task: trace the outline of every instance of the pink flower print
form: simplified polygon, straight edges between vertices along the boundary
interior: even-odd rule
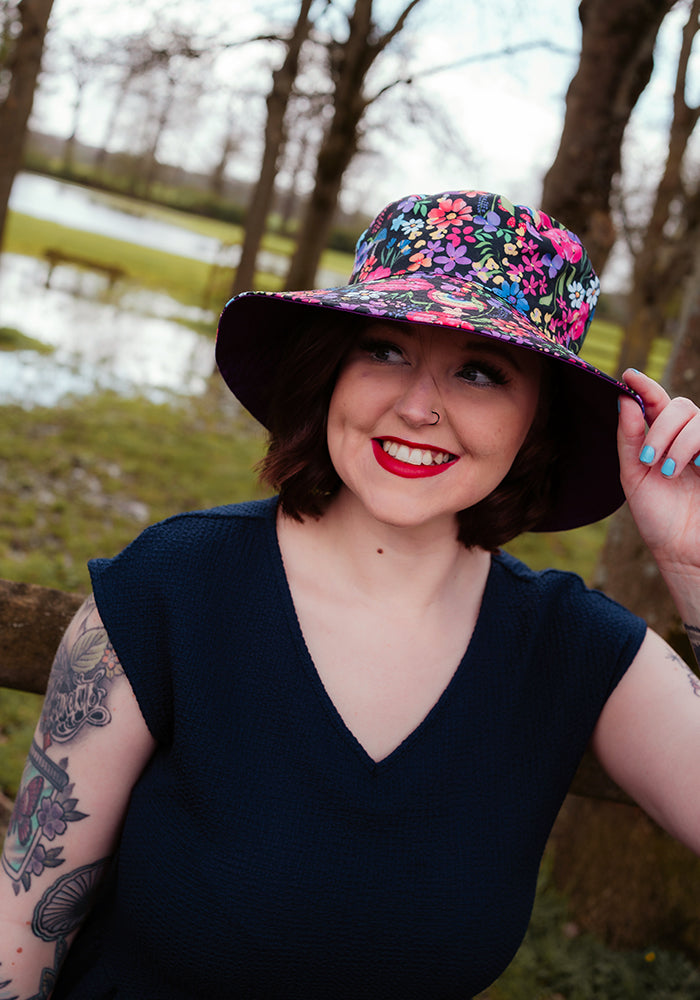
[[[465,222],[469,222],[472,218],[469,207],[463,199],[444,199],[439,201],[438,208],[431,209],[428,215],[428,223],[437,231],[445,230],[451,226],[461,226]]]
[[[531,295],[536,296],[544,290],[542,287],[544,283],[541,278],[534,275],[531,277],[524,277],[522,284],[523,292],[527,295]]]
[[[555,229],[549,229],[542,234],[549,238],[561,257],[565,260],[575,263],[579,261],[583,254],[583,249],[581,243],[575,238],[573,234],[565,230]]]
[[[388,277],[392,274],[392,269],[385,266],[379,266],[368,273],[366,280],[373,281]]]
[[[406,319],[411,322],[436,324],[442,326],[457,327],[469,330],[474,330],[475,326],[461,316],[458,312],[436,311],[435,312],[427,311],[421,312],[407,312]]]
[[[536,272],[541,275],[544,267],[544,261],[540,259],[539,253],[532,252],[523,256],[524,267],[526,272]]]

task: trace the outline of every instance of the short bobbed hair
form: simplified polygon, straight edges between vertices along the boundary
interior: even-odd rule
[[[331,460],[327,444],[327,419],[332,395],[345,359],[372,318],[325,310],[313,310],[319,314],[305,323],[287,337],[288,349],[279,362],[268,415],[269,440],[266,455],[257,467],[261,481],[278,491],[282,512],[300,521],[307,517],[320,518],[342,485]],[[467,547],[478,546],[491,552],[523,532],[533,530],[552,513],[557,459],[561,453],[561,429],[566,422],[558,416],[559,402],[553,380],[548,378],[550,359],[544,359],[539,405],[532,426],[507,475],[491,493],[476,504],[457,513],[458,540]],[[394,321],[382,319],[382,323],[403,325]]]

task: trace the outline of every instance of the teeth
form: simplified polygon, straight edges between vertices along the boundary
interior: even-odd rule
[[[434,452],[428,449],[409,448],[407,445],[392,441],[383,441],[382,446],[384,451],[393,457],[408,464],[429,466],[434,464],[438,465],[446,463],[450,458],[449,453],[438,452]]]

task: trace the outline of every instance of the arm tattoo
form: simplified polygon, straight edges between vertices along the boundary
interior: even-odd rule
[[[2,962],[0,962],[0,1000],[19,1000],[19,995],[13,992],[11,988],[12,979],[3,979]]]
[[[686,623],[684,623],[684,627],[688,636],[688,638],[698,665],[700,666],[700,628],[696,626]]]
[[[83,735],[87,726],[106,726],[112,718],[106,704],[107,683],[123,672],[104,628],[87,627],[94,605],[91,599],[84,607],[81,619],[76,622],[62,642],[56,656],[39,725],[43,744],[32,743],[9,826],[2,857],[2,867],[12,881],[15,895],[30,889],[33,876],[38,877],[48,868],[55,868],[64,863],[61,846],[55,846],[54,841],[65,833],[68,824],[85,818],[86,814],[78,810],[67,768],[69,759],[65,756],[56,763],[46,753],[52,745],[67,743]]]
[[[700,679],[690,668],[683,659],[669,649],[667,656],[668,659],[677,664],[683,669],[688,679],[694,694],[698,697],[700,697]]]
[[[96,862],[76,869],[60,878],[46,890],[35,908],[32,921],[32,931],[35,936],[47,942],[56,942],[53,967],[44,967],[41,973],[38,990],[29,1000],[48,1000],[55,985],[58,972],[68,950],[68,936],[79,927],[94,901],[100,880],[109,861],[106,857]],[[0,993],[0,1000],[18,1000],[17,996],[8,991]],[[1,992],[12,984],[10,980],[0,983]]]

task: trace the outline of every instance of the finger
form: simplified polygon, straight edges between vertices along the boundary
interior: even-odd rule
[[[651,426],[670,401],[670,396],[660,384],[648,376],[634,369],[630,368],[623,373],[623,381],[640,396],[644,404],[646,419]]]
[[[661,474],[668,479],[677,478],[689,465],[696,473],[700,473],[700,411],[691,401],[684,399],[675,399],[655,424],[653,430],[655,436],[658,429],[664,432],[665,437],[669,439],[664,451],[656,456],[656,464],[660,464]],[[655,440],[650,432],[645,443]],[[658,449],[664,448],[663,439]],[[670,418],[675,416],[675,420],[671,422]],[[664,425],[659,429],[659,423]]]
[[[642,410],[636,401],[627,395],[620,395],[619,400],[619,413],[617,437],[617,441],[621,478],[626,492],[634,489],[636,484],[642,480],[648,471],[648,467],[640,462],[640,455],[645,444],[646,432],[646,426]]]

